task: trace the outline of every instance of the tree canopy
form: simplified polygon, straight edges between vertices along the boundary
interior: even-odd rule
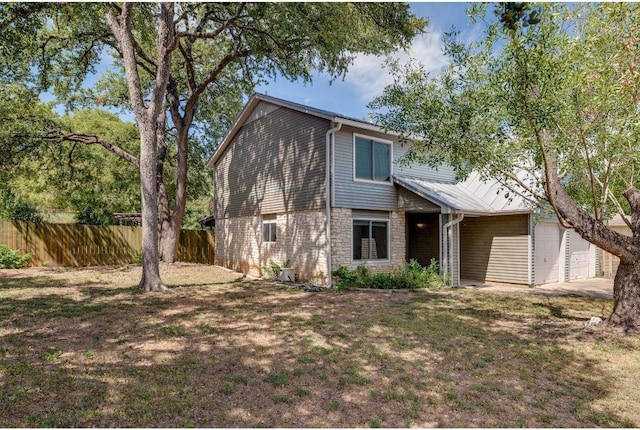
[[[356,54],[382,54],[407,45],[427,23],[410,13],[408,5],[397,3],[126,3],[87,3],[81,4],[0,4],[0,43],[11,47],[0,52],[0,64],[8,81],[20,80],[37,90],[49,89],[70,108],[93,103],[124,107],[134,114],[140,135],[139,157],[97,135],[86,137],[58,130],[58,138],[74,142],[84,142],[91,139],[138,168],[140,173],[143,220],[143,284],[145,289],[161,289],[157,266],[157,226],[159,213],[163,259],[174,261],[181,220],[185,214],[189,160],[193,139],[225,128],[224,120],[256,84],[279,75],[289,79],[309,80],[314,69],[336,77],[343,76]],[[88,72],[93,72],[106,50],[115,57],[110,73],[101,83],[101,91],[87,91],[82,85]],[[175,193],[172,211],[168,200],[165,161],[171,153],[171,145],[175,145]],[[202,116],[196,116],[201,105]]]
[[[636,330],[640,325],[640,265],[640,192],[636,188],[640,157],[638,143],[640,136],[639,108],[640,68],[640,6],[634,3],[606,3],[573,5],[551,4],[505,3],[492,6],[478,4],[471,8],[471,19],[486,24],[481,39],[470,43],[459,42],[455,31],[446,35],[445,50],[451,61],[447,70],[436,76],[429,76],[419,64],[395,68],[396,79],[372,105],[377,111],[376,119],[385,127],[400,131],[413,140],[407,157],[432,164],[443,162],[453,165],[461,178],[473,170],[503,183],[506,188],[552,209],[564,227],[575,229],[582,237],[621,258],[621,265],[615,282],[616,306],[611,322]],[[634,235],[631,239],[607,228],[602,222],[617,212],[624,215]]]

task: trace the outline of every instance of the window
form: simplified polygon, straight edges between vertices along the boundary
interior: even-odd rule
[[[276,242],[276,232],[277,230],[276,225],[276,221],[275,217],[266,218],[266,216],[263,220],[263,242]]]
[[[371,220],[353,219],[353,260],[386,260],[389,258],[388,239],[388,220]]]
[[[391,174],[391,144],[370,139],[364,137],[356,136],[354,145],[355,159],[355,178],[365,180],[390,182]]]

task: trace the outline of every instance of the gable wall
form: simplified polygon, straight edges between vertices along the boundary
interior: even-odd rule
[[[215,208],[216,218],[222,218],[325,208],[325,134],[330,125],[328,121],[306,114],[280,107],[254,119],[239,130],[231,143],[216,163],[214,176],[216,189]]]

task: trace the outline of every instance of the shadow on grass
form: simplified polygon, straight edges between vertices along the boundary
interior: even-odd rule
[[[9,290],[41,288],[58,288],[70,285],[67,281],[51,279],[46,277],[26,277],[4,276],[0,278],[0,291],[5,290]]]
[[[487,427],[498,426],[551,427],[635,426],[612,408],[594,407],[593,403],[610,395],[614,389],[612,377],[594,359],[566,347],[566,340],[543,332],[499,328],[510,307],[523,306],[517,298],[501,298],[500,309],[490,309],[492,295],[483,295],[487,301],[469,304],[469,296],[422,292],[415,294],[326,293],[316,294],[267,288],[258,283],[242,282],[208,288],[204,285],[176,288],[165,294],[133,294],[130,288],[80,288],[84,298],[78,300],[46,294],[26,299],[9,299],[0,303],[0,371],[0,415],[5,426],[195,427],[321,427],[406,426]],[[550,316],[565,324],[564,311]]]

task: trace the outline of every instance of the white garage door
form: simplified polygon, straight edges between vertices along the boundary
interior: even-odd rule
[[[561,234],[558,224],[554,223],[538,223],[535,228],[535,284],[538,285],[555,282],[559,282],[559,264],[560,238]]]
[[[580,237],[581,236],[571,229],[570,233],[569,244],[570,252],[569,265],[570,263],[569,272],[569,280],[587,278],[589,277],[590,253],[590,243]]]

